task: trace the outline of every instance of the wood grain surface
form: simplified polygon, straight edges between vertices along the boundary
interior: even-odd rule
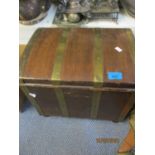
[[[58,56],[58,49],[61,48],[61,40],[63,33],[68,29],[54,28],[49,29],[40,29],[35,33],[40,33],[38,35],[34,34],[32,38],[29,43],[29,47],[27,47],[26,51],[20,66],[23,66],[22,71],[20,78],[29,79],[41,80],[45,80],[49,81],[53,75],[53,69],[55,63],[59,63],[60,68],[59,72],[61,82],[65,84],[76,83],[80,85],[88,84],[89,85],[94,83],[95,69],[98,69],[97,63],[95,56],[95,51],[97,44],[95,42],[96,32],[100,33],[100,41],[101,43],[99,57],[101,54],[103,63],[102,69],[99,74],[102,74],[103,80],[103,84],[123,84],[134,85],[134,79],[135,81],[134,72],[134,53],[133,49],[134,43],[134,38],[130,29],[81,29],[79,28],[69,29],[66,38],[63,42],[64,46],[62,59],[60,62],[56,62],[56,57],[62,56],[59,54]],[[122,80],[109,80],[107,76],[108,72],[122,72],[123,76]],[[118,52],[114,47],[119,47],[123,52]]]
[[[31,99],[32,103],[36,108],[40,114],[47,116],[53,115],[86,118],[103,119],[116,121],[120,121],[124,120],[134,104],[134,88],[135,84],[134,69],[134,38],[130,29],[99,29],[77,28],[65,29],[67,28],[41,28],[36,31],[28,43],[20,60],[20,85],[21,88],[26,89],[26,96]],[[108,74],[110,72],[117,72],[122,74],[122,79],[109,79]],[[35,94],[34,98],[28,94]]]

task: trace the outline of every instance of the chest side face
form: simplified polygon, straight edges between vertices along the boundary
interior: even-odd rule
[[[118,91],[107,89],[103,90],[99,90],[75,88],[61,88],[47,87],[43,85],[33,86],[27,85],[23,85],[19,87],[27,90],[26,95],[27,97],[30,101],[36,108],[40,114],[47,116],[64,116],[78,118],[84,118],[101,119],[117,121],[121,121],[125,118],[132,107],[133,107],[134,103],[134,92],[132,91],[123,91],[123,89]]]
[[[41,29],[36,32],[27,46],[20,66],[21,70],[21,75],[19,76],[29,79],[46,79],[49,81],[60,81],[63,83],[82,83],[80,84],[88,83],[94,85],[94,83],[119,83],[123,83],[134,84],[134,39],[130,30],[126,29],[84,29],[80,28],[70,29],[64,29],[56,28],[54,29]]]

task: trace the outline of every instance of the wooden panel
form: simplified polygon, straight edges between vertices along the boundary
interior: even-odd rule
[[[93,39],[92,34],[93,36],[93,30],[85,29],[72,29],[69,36],[68,45],[66,48],[67,48],[65,52],[64,61],[61,73],[61,80],[64,81],[85,81],[85,82],[94,80],[93,79],[93,56]]]
[[[101,119],[103,119],[101,118],[109,120],[118,121],[123,120],[128,113],[131,108],[130,105],[130,103],[128,102],[130,98],[131,94],[132,93],[118,92],[114,92],[116,91],[112,92],[108,91],[109,92],[104,91],[106,92],[102,92],[100,103],[98,111],[98,113],[97,117]],[[124,111],[125,116],[124,114],[122,117],[122,119],[120,119],[120,114],[125,106],[129,107]]]
[[[43,29],[37,39],[39,40],[34,40],[33,43],[31,41],[31,44],[34,44],[34,45],[30,51],[30,53],[25,66],[23,74],[24,77],[40,79],[49,79],[51,76],[54,60],[55,56],[55,52],[58,45],[60,36],[61,36],[62,30],[58,29],[55,29],[53,32],[53,29],[49,29],[48,31]]]
[[[79,89],[70,88],[69,90],[69,88],[65,88],[64,90],[63,88],[63,91],[69,114],[70,117],[86,118],[90,118],[91,104],[92,94],[93,92],[88,90],[88,91],[83,90]]]
[[[62,114],[62,113],[59,106],[58,101],[56,97],[56,95],[54,91],[54,89],[50,88],[33,87],[32,87],[27,87],[29,91],[29,94],[34,94],[35,96],[35,98],[34,99],[39,106],[42,111],[42,114],[46,116],[52,115],[57,116],[57,115],[61,116]]]
[[[105,83],[133,83],[134,85],[134,78],[135,80],[134,73],[134,61],[133,56],[134,58],[134,52],[132,48],[133,48],[134,44],[134,40],[133,39],[132,45],[130,43],[128,34],[131,31],[120,29],[117,30],[113,29],[102,30],[103,46],[103,53],[104,51],[103,57],[104,61],[104,79]],[[107,73],[110,72],[119,72],[123,73],[123,78],[120,82],[120,80],[109,80],[107,77]],[[122,49],[122,52],[118,52],[116,49],[115,51],[115,47],[120,47],[118,48]],[[129,35],[131,35],[130,33]]]

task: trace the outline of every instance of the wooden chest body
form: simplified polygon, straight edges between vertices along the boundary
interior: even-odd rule
[[[86,118],[104,119],[116,121],[119,121],[124,119],[134,104],[134,37],[129,29],[90,29],[78,28],[70,29],[53,28],[49,29],[38,29],[33,36],[27,46],[20,62],[20,87],[32,103],[37,109],[40,114],[48,116],[53,115]]]

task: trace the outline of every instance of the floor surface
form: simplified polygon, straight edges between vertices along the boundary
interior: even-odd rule
[[[128,132],[129,128],[129,125],[127,120],[123,122],[119,123],[114,123],[110,121],[95,120],[85,119],[65,118],[61,117],[48,117],[40,116],[32,106],[29,106],[24,112],[19,115],[20,122],[19,127],[20,125],[20,140],[19,138],[20,145],[19,150],[21,155],[115,155],[121,142]],[[117,139],[117,142],[110,142],[105,141],[108,139]],[[99,139],[103,142],[98,143],[97,139]]]

